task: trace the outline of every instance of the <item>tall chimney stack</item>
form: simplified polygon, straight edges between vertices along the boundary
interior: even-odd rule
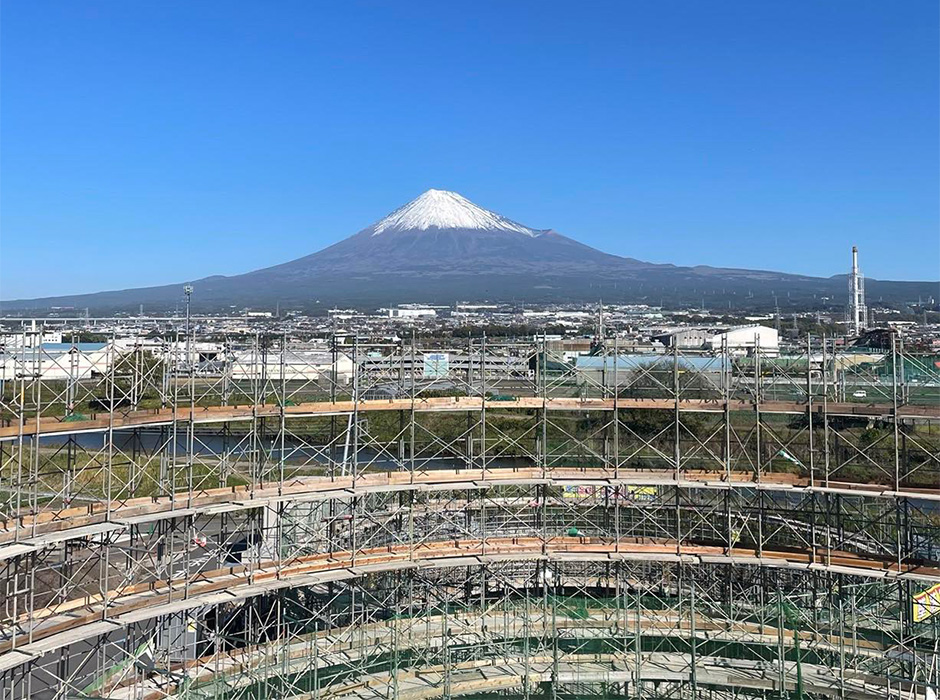
[[[849,278],[849,285],[850,295],[847,320],[851,325],[852,332],[857,337],[867,326],[868,317],[864,292],[864,278],[859,269],[858,262],[858,246],[852,246],[852,266]]]

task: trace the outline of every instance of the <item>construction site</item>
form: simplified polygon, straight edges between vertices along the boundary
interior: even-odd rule
[[[212,358],[199,355],[196,333],[184,330],[154,346],[73,344],[47,352],[35,327],[3,348],[0,415],[0,700],[319,699],[673,698],[706,700],[819,698],[936,700],[940,686],[940,371],[936,358],[905,351],[900,342],[867,357],[820,337],[806,337],[802,350],[765,358],[759,344],[735,353],[724,343],[710,351],[622,352],[615,337],[597,341],[587,362],[566,357],[544,339],[412,338],[384,340],[348,332],[311,345],[273,332],[226,337]]]

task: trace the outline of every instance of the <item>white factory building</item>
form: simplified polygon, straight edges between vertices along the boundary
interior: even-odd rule
[[[56,380],[83,380],[106,374],[109,370],[113,352],[108,343],[58,343],[46,342],[36,347],[21,347],[4,345],[0,351],[0,382],[14,381],[23,377],[38,378],[49,381]]]
[[[391,308],[383,310],[387,313],[389,318],[399,318],[403,319],[410,318],[433,318],[437,317],[437,311],[435,308],[416,306],[401,306],[396,308]]]
[[[272,381],[281,381],[283,372],[283,381],[330,381],[335,370],[337,381],[341,384],[350,383],[353,372],[353,361],[346,353],[338,353],[334,369],[332,353],[327,350],[289,350],[283,355],[279,350],[269,353],[263,358],[256,352],[249,350],[235,352],[230,368],[231,378],[235,380],[257,379],[263,376]]]
[[[759,325],[730,327],[700,327],[680,328],[659,334],[654,338],[668,347],[675,347],[681,350],[705,350],[720,353],[725,346],[732,355],[748,355],[754,353],[755,348],[759,348],[761,354],[767,356],[775,356],[779,354],[779,335],[776,329]]]

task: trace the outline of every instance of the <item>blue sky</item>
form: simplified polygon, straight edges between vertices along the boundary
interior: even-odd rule
[[[13,298],[170,283],[215,274],[233,274],[299,257],[354,233],[430,187],[450,189],[528,226],[555,229],[602,250],[651,261],[776,269],[824,276],[847,271],[852,243],[859,244],[864,273],[883,279],[940,279],[938,8],[936,0],[796,2],[373,2],[66,2],[5,2],[0,15],[0,177],[0,298]]]

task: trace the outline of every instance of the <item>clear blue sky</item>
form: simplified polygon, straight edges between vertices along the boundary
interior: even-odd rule
[[[848,270],[850,245],[858,243],[865,274],[884,279],[940,279],[938,96],[938,5],[936,0],[795,2],[614,1],[610,2],[267,2],[7,1],[1,5],[0,298],[14,298],[176,282],[213,274],[233,274],[299,257],[354,233],[430,187],[450,189],[531,227],[549,227],[610,252],[656,262],[766,268],[826,276]]]

